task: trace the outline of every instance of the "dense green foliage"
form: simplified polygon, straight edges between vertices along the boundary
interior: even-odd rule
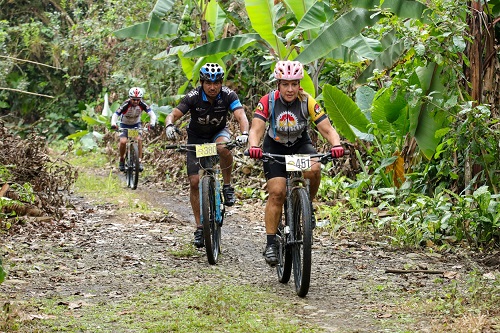
[[[323,200],[327,200],[333,184],[346,184],[337,188],[336,203],[324,213],[334,219],[340,215],[357,216],[365,225],[389,232],[399,242],[406,244],[444,243],[464,240],[473,245],[498,244],[500,235],[500,205],[497,197],[499,176],[497,106],[486,102],[499,100],[496,76],[486,75],[498,62],[498,56],[478,47],[480,38],[489,38],[485,45],[497,45],[495,20],[500,1],[492,0],[479,7],[473,2],[445,0],[422,1],[414,0],[295,1],[247,0],[210,2],[159,0],[155,2],[118,0],[90,2],[70,0],[66,1],[38,1],[31,5],[18,1],[0,14],[0,67],[5,76],[0,77],[0,113],[22,133],[25,125],[34,124],[50,138],[60,138],[77,131],[71,138],[85,138],[93,142],[108,122],[101,114],[105,93],[113,104],[121,102],[130,86],[138,85],[146,88],[146,99],[161,117],[184,92],[197,84],[197,71],[204,61],[220,62],[226,69],[228,85],[236,90],[250,113],[259,97],[275,84],[269,81],[270,70],[277,59],[297,59],[305,63],[308,72],[301,85],[321,101],[337,129],[356,154],[351,155],[358,166],[356,179],[345,178],[342,174],[324,180]],[[488,29],[486,34],[477,37],[474,23],[478,9],[482,9]],[[481,75],[482,87],[474,73]]]

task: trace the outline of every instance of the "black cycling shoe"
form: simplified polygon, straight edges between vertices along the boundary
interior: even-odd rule
[[[119,161],[119,170],[122,172],[126,171],[125,170],[125,161]]]
[[[277,245],[275,244],[268,244],[265,249],[263,253],[263,255],[266,261],[266,263],[272,267],[276,266],[278,262],[278,254]]]
[[[235,202],[234,188],[229,185],[225,185],[223,186],[224,204],[228,206],[233,206]]]
[[[194,233],[194,245],[198,248],[200,248],[204,247],[204,242],[203,229],[198,227]]]

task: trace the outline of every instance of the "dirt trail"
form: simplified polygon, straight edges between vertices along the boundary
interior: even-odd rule
[[[244,202],[228,208],[222,236],[222,254],[217,265],[209,265],[203,251],[199,251],[197,256],[186,258],[173,256],[169,251],[181,248],[192,241],[193,223],[187,192],[174,189],[170,192],[150,184],[141,183],[135,193],[157,212],[167,209],[169,213],[163,217],[160,213],[122,215],[115,205],[94,203],[83,197],[73,197],[74,209],[69,210],[63,224],[48,231],[41,229],[19,234],[4,240],[4,257],[17,265],[10,268],[9,279],[0,286],[0,298],[12,301],[38,297],[94,294],[92,303],[103,299],[124,298],[154,285],[172,286],[189,283],[220,283],[221,276],[255,287],[271,288],[279,298],[293,304],[301,321],[318,324],[326,332],[432,332],[432,321],[423,314],[403,309],[406,296],[409,300],[414,294],[424,298],[444,289],[449,282],[435,283],[435,276],[427,274],[411,274],[401,275],[384,273],[386,268],[422,267],[457,273],[454,278],[463,279],[474,264],[451,254],[445,256],[426,253],[409,253],[392,251],[383,245],[354,239],[332,239],[324,229],[315,229],[312,281],[308,296],[300,299],[295,293],[293,279],[287,284],[279,284],[275,271],[266,265],[261,255],[264,246],[265,232],[262,220],[263,205],[255,202]],[[153,267],[169,267],[168,274],[157,275]]]

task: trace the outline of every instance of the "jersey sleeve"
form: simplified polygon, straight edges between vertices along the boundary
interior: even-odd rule
[[[265,94],[259,101],[255,109],[254,114],[254,118],[258,118],[266,122],[268,120],[269,116],[269,94]]]
[[[187,96],[184,96],[176,107],[177,109],[181,111],[184,115],[187,114],[190,109],[190,106],[189,101],[190,95],[185,95]]]
[[[125,102],[120,105],[120,107],[114,112],[119,116],[121,116],[128,108],[129,104],[129,100],[126,100]]]
[[[233,112],[238,109],[243,108],[243,107],[238,97],[236,93],[237,92],[231,91],[228,96],[229,106],[230,111]]]
[[[327,119],[327,115],[326,114],[322,108],[312,96],[308,96],[308,110],[310,118],[316,125],[325,119]]]

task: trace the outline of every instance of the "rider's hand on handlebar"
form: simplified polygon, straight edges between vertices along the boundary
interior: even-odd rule
[[[236,137],[236,142],[240,145],[246,145],[246,144],[248,141],[248,133],[245,132],[240,135]]]
[[[331,150],[331,154],[333,158],[339,158],[343,156],[345,152],[343,147],[340,145],[335,145]]]
[[[166,128],[166,135],[167,139],[171,140],[175,140],[176,138],[176,130],[174,125],[173,124],[169,124]]]
[[[254,146],[251,146],[248,151],[251,158],[257,159],[261,159],[263,155],[263,151],[262,148]]]
[[[116,124],[112,124],[114,125],[111,125],[111,129],[116,130],[118,129],[118,126]]]

